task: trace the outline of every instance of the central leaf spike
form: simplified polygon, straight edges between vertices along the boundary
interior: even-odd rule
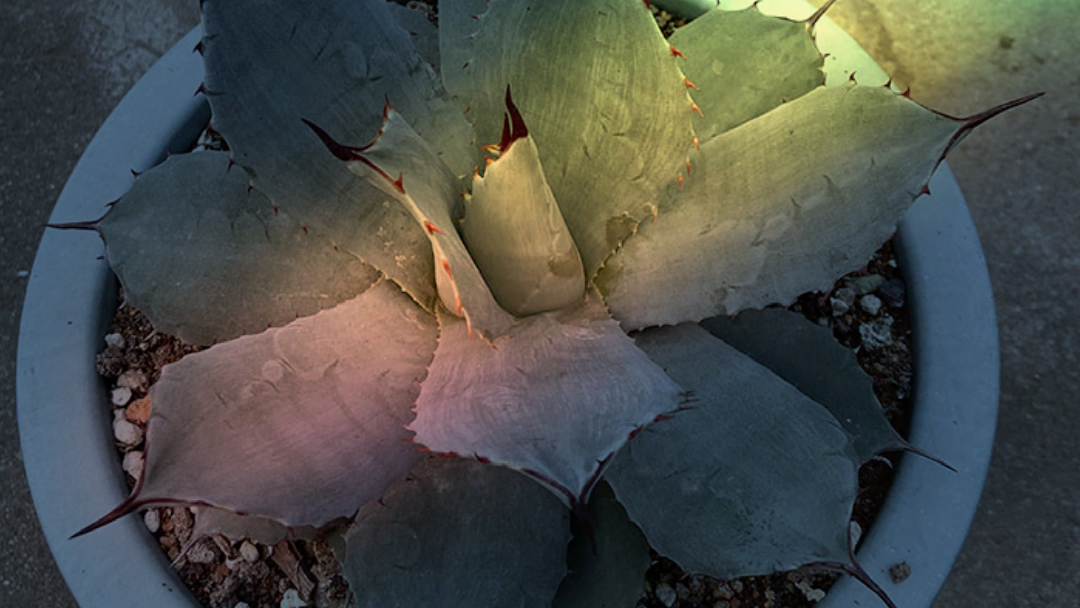
[[[473,175],[472,196],[466,202],[461,234],[472,257],[499,304],[517,317],[563,308],[581,300],[584,294],[585,278],[581,257],[543,172],[536,146],[507,86],[505,99],[506,109],[500,143],[487,149],[497,154],[497,159],[489,161],[483,176]]]
[[[519,139],[527,137],[529,133],[519,110],[513,102],[509,84],[506,89],[505,97],[505,101],[507,108],[507,113],[504,117],[503,129],[501,138],[498,147],[500,153],[506,153],[512,144]]]

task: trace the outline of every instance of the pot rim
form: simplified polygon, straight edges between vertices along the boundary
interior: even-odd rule
[[[999,362],[996,320],[988,272],[976,232],[957,182],[944,162],[930,182],[931,195],[918,199],[906,215],[899,230],[901,268],[908,285],[915,349],[915,403],[909,440],[958,469],[955,473],[920,457],[905,454],[883,509],[860,546],[857,557],[863,567],[902,608],[928,608],[944,582],[970,527],[989,465],[997,413]],[[101,437],[110,431],[104,385],[91,364],[115,309],[115,279],[103,258],[100,238],[91,232],[53,230],[43,235],[29,280],[20,327],[17,362],[18,425],[25,468],[38,517],[57,565],[80,606],[195,608],[199,603],[181,582],[139,517],[126,517],[88,536],[69,540],[69,535],[125,499],[129,493],[112,444]],[[185,150],[209,121],[209,109],[202,96],[191,96],[203,79],[202,60],[193,50],[202,35],[197,27],[163,56],[123,99],[92,140],[61,193],[50,220],[58,224],[102,215],[105,201],[117,200],[132,184],[132,169],[144,171],[161,161],[169,149]],[[854,579],[843,577],[818,606],[877,605],[881,601]],[[890,583],[889,567],[902,561],[911,567],[911,576],[899,584]],[[83,407],[87,392],[100,395],[93,407]]]

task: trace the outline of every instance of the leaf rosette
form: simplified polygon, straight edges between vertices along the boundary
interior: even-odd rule
[[[828,335],[799,339],[801,353],[824,349],[862,396],[819,387],[797,373],[799,355],[758,348],[753,330],[704,319],[791,301],[859,267],[886,240],[943,157],[968,131],[1003,108],[961,120],[933,112],[884,86],[827,83],[813,34],[820,12],[804,22],[766,16],[756,9],[707,11],[666,41],[641,0],[441,0],[438,30],[414,10],[380,1],[205,0],[202,4],[207,99],[230,152],[197,152],[172,158],[143,175],[95,226],[128,297],[158,328],[209,348],[168,366],[153,389],[145,471],[129,499],[91,528],[146,506],[195,503],[295,528],[350,520],[344,566],[356,594],[380,605],[418,605],[424,597],[470,599],[470,558],[503,572],[481,595],[499,605],[549,605],[598,605],[596,597],[632,596],[650,544],[688,569],[726,579],[818,562],[851,565],[847,531],[860,463],[885,450],[912,449],[889,428],[849,353],[837,352]],[[565,580],[569,509],[584,525],[594,551],[578,550]],[[766,324],[802,337],[818,331],[786,317]],[[422,583],[393,585],[386,568]],[[603,477],[601,502],[588,505]]]

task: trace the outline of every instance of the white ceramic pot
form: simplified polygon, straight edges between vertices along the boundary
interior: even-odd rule
[[[100,238],[92,232],[49,230],[42,239],[28,285],[20,329],[17,371],[18,421],[28,479],[41,525],[60,569],[78,603],[85,608],[193,608],[199,605],[178,579],[139,517],[127,517],[84,537],[69,539],[71,534],[120,503],[129,494],[112,441],[107,393],[93,366],[115,306],[115,279],[103,258]],[[996,320],[985,260],[960,190],[947,166],[942,166],[930,184],[932,195],[919,199],[905,219],[900,230],[902,267],[907,281],[915,340],[915,402],[910,441],[958,468],[956,474],[919,457],[904,457],[884,509],[863,542],[857,558],[901,608],[927,608],[945,580],[971,522],[988,468],[996,419],[999,369]],[[120,197],[131,186],[131,170],[144,170],[161,161],[167,150],[186,150],[210,118],[205,101],[192,95],[202,80],[202,59],[192,51],[200,37],[197,29],[184,38],[147,73],[121,102],[87,148],[61,194],[50,221],[58,223],[101,217],[106,203]],[[854,580],[844,578],[830,592],[820,607],[880,606],[880,600]],[[901,561],[911,566],[911,577],[899,584],[890,583],[888,567]]]

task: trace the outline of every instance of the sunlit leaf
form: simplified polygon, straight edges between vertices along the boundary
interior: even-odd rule
[[[803,292],[826,289],[838,276],[859,268],[894,231],[905,210],[920,193],[945,152],[968,127],[966,123],[937,114],[884,88],[855,86],[820,88],[719,136],[705,144],[684,187],[669,188],[670,201],[662,206],[657,221],[644,222],[637,233],[609,261],[596,280],[613,314],[627,330],[655,325],[679,323],[776,303],[788,303]]]
[[[470,253],[501,305],[515,315],[522,316],[558,309],[580,301],[585,291],[585,277],[580,255],[543,173],[535,144],[512,101],[509,89],[506,100],[509,115],[504,121],[504,134],[497,159],[487,165],[483,176],[475,176],[472,183],[472,195],[467,202],[461,231]]]
[[[655,207],[659,188],[676,179],[692,146],[691,103],[675,57],[644,4],[638,0],[607,0],[599,3],[576,0],[494,0],[483,7],[469,0],[445,0],[440,3],[440,48],[443,59],[441,74],[449,92],[460,97],[482,145],[499,142],[505,90],[509,86],[538,147],[545,174],[581,254],[587,276],[591,276],[607,256]]]
[[[705,143],[717,135],[769,111],[789,100],[796,99],[825,83],[822,58],[810,34],[808,24],[764,15],[753,6],[741,11],[711,10],[674,32],[669,41],[686,56],[680,67],[693,86],[690,93],[702,113],[694,117],[694,129],[700,143]]]

